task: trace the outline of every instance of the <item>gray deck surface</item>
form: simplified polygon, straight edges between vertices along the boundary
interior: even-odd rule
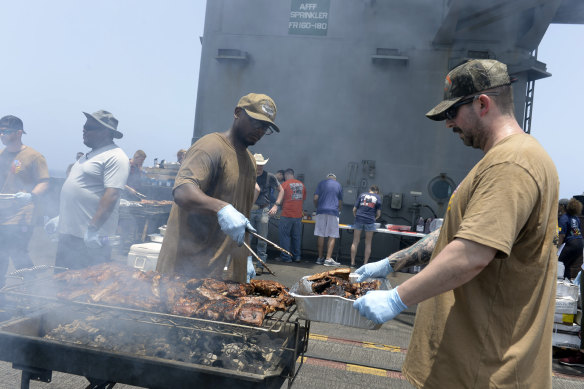
[[[293,388],[413,388],[401,375],[401,366],[405,358],[415,316],[415,307],[411,307],[394,320],[384,324],[379,330],[366,330],[326,323],[312,322],[310,330],[311,335],[305,360],[293,384]],[[269,266],[278,276],[277,280],[289,287],[304,275],[311,274],[330,269],[314,263],[314,258],[307,258],[302,263],[285,264],[270,259]],[[554,359],[553,388],[584,388],[584,369],[571,368],[559,365]],[[56,244],[47,239],[46,235],[39,229],[35,234],[31,248],[32,257],[37,265],[54,263]],[[85,388],[89,382],[83,377],[53,371],[52,382],[46,383],[32,381],[30,388],[56,388],[60,389]],[[0,361],[0,389],[12,389],[20,387],[20,370],[13,369],[10,363]],[[412,275],[405,273],[397,273],[389,278],[392,285],[398,285]],[[117,383],[114,388],[134,388],[136,387]],[[259,279],[276,279],[272,276],[263,274]],[[118,260],[122,261],[124,256],[117,256]],[[287,382],[282,387],[287,388]]]

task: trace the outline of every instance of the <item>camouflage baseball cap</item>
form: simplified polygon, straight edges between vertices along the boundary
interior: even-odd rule
[[[507,71],[507,66],[499,61],[482,59],[483,60],[470,60],[458,66],[449,72],[445,79],[444,96],[444,100],[426,114],[429,119],[440,121],[446,119],[445,112],[452,106],[464,98],[489,89],[511,84],[511,81]]]
[[[16,131],[21,130],[25,135],[26,133],[23,128],[23,123],[21,119],[15,116],[11,115],[6,115],[0,119],[0,129],[5,130],[6,130]]]
[[[253,118],[262,121],[270,123],[274,131],[280,132],[279,128],[275,124],[274,122],[277,110],[274,101],[269,96],[262,94],[251,93],[242,97],[236,106],[244,109],[247,114]]]

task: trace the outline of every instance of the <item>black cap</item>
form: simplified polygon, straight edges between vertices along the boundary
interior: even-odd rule
[[[23,123],[21,119],[15,116],[11,115],[7,115],[1,118],[0,119],[0,129],[17,131],[21,130],[25,135],[26,133],[23,128]]]

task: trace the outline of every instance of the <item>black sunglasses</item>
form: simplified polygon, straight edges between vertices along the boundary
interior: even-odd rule
[[[12,133],[15,133],[20,130],[4,129],[0,129],[0,134],[4,135]]]
[[[458,111],[459,107],[473,102],[478,99],[481,95],[487,95],[494,96],[499,95],[499,92],[484,92],[486,93],[481,93],[462,100],[458,102],[445,111],[444,115],[445,115],[446,119],[453,120],[456,118]]]
[[[264,131],[265,135],[271,135],[274,131],[269,122],[267,122],[261,121],[251,117],[251,116],[247,115],[251,124],[254,129],[260,129]]]

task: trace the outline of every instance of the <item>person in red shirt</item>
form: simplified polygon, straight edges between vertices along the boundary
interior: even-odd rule
[[[294,170],[289,168],[285,170],[284,174],[285,182],[281,184],[284,191],[284,195],[282,201],[282,210],[279,225],[280,246],[291,253],[295,262],[301,262],[301,221],[303,213],[303,203],[306,198],[306,190],[304,184],[300,181],[295,179]],[[292,262],[292,258],[283,252],[280,257],[282,262]]]

